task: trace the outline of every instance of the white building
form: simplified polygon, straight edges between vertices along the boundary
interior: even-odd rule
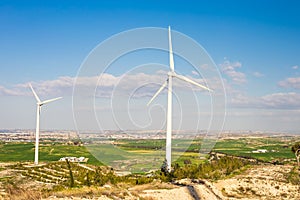
[[[267,153],[269,151],[265,149],[260,149],[252,151],[252,153]]]
[[[78,157],[80,158],[74,157],[63,157],[58,160],[60,161],[66,161],[67,160],[71,162],[85,162],[86,160],[86,158],[84,157]]]

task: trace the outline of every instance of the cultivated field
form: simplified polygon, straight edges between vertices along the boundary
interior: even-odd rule
[[[101,163],[92,155],[87,151],[86,147],[82,146],[67,145],[62,143],[54,142],[56,143],[40,143],[39,150],[39,159],[41,162],[45,162],[58,161],[62,157],[71,156],[82,157],[80,156],[89,158],[88,163],[95,165],[101,165]],[[0,162],[21,162],[32,161],[33,163],[34,157],[34,143],[25,143],[21,142],[15,143],[5,143],[1,142],[0,145]]]
[[[114,140],[112,144],[89,144],[82,146],[67,145],[59,142],[45,143],[40,143],[40,162],[58,161],[62,157],[70,156],[81,157],[89,157],[88,164],[99,165],[109,165],[119,170],[137,172],[146,172],[160,167],[164,159],[164,152],[165,140],[161,139],[134,140],[130,139],[124,139],[120,140]],[[224,138],[219,140],[212,151],[249,158],[254,158],[264,162],[277,162],[282,163],[296,160],[291,150],[291,146],[300,138],[296,137],[260,137]],[[186,139],[174,139],[172,145],[172,155],[173,163],[178,163],[181,167],[186,162],[198,164],[204,161],[198,158],[208,156],[200,155],[199,150],[201,146],[201,139],[190,140]],[[0,143],[0,162],[32,161],[34,157],[34,143],[23,143]],[[267,153],[252,153],[259,149],[266,149]]]

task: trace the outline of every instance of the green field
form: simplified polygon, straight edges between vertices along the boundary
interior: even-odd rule
[[[81,156],[89,158],[88,164],[97,165],[102,165],[102,163],[113,167],[119,170],[138,172],[144,172],[155,169],[159,169],[163,162],[165,155],[164,149],[165,141],[163,140],[141,140],[137,141],[131,140],[123,140],[117,142],[123,145],[99,144],[91,144],[83,146],[66,145],[62,143],[40,143],[39,150],[39,162],[46,162],[57,161],[62,157],[70,156],[81,157]],[[22,162],[26,161],[33,162],[34,158],[34,143],[23,143],[0,143],[0,162]],[[182,166],[184,161],[188,159],[195,163],[203,162],[199,160],[199,154],[195,152],[185,152],[184,146],[189,146],[184,143],[189,141],[175,141],[173,143],[176,147],[172,154],[172,158]]]
[[[40,143],[39,150],[39,160],[43,162],[54,161],[58,161],[61,157],[72,156],[81,157],[81,156],[89,158],[88,163],[95,165],[101,165],[102,163],[97,160],[94,156],[90,154],[88,150],[84,146],[80,146],[64,145],[60,143]],[[0,162],[13,162],[30,161],[34,161],[34,143],[23,143],[0,143]]]
[[[83,146],[66,145],[62,143],[40,143],[39,160],[42,162],[57,161],[62,157],[70,156],[81,157],[81,156],[89,158],[88,164],[99,165],[105,164],[120,170],[129,171],[148,171],[152,169],[160,168],[165,156],[165,140],[140,140],[125,139],[114,141],[114,145],[108,143],[104,144],[91,144]],[[297,140],[293,138],[284,139],[275,137],[255,138],[245,137],[234,139],[221,139],[216,144],[213,151],[239,156],[250,157],[269,162],[275,160],[282,161],[285,159],[294,159],[294,155],[291,150],[291,145]],[[199,152],[201,145],[201,140],[174,139],[172,142],[172,160],[182,166],[187,160],[193,163],[201,163]],[[8,162],[33,161],[34,157],[34,143],[0,143],[0,162]],[[268,153],[252,153],[252,151],[259,149],[267,149]]]
[[[231,155],[250,157],[269,162],[274,160],[293,159],[294,155],[291,150],[291,145],[295,142],[294,139],[288,140],[284,140],[280,138],[242,138],[238,139],[225,139],[218,141],[215,147],[214,146],[214,151],[225,153]],[[269,151],[265,153],[252,153],[258,149],[265,149]]]
[[[262,137],[258,138],[244,137],[245,138],[224,139],[218,140],[213,149],[213,151],[224,153],[231,155],[241,156],[246,157],[260,159],[258,160],[269,162],[277,160],[280,161],[286,159],[294,159],[294,155],[291,150],[291,146],[300,138],[294,137],[285,138],[277,137]],[[201,145],[202,140],[182,140],[174,139],[172,142],[172,147],[173,155],[177,156],[177,161],[182,165],[183,160],[190,159],[194,162],[199,162],[199,152]],[[128,151],[135,151],[143,149],[153,150],[162,149],[165,144],[165,140],[121,140],[118,144],[119,147]],[[252,153],[258,149],[265,149],[269,151],[265,153]]]

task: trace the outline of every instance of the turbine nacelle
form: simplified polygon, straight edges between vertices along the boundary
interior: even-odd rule
[[[166,74],[170,77],[171,76],[172,77],[176,76],[176,73],[174,71],[170,71]]]

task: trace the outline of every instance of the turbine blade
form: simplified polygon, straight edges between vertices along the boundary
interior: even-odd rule
[[[171,34],[171,30],[170,25],[168,29],[169,43],[169,61],[171,72],[174,72],[174,60],[173,56],[172,43]]]
[[[63,98],[61,97],[57,97],[59,98],[55,98],[48,100],[46,100],[40,103],[41,104],[46,104],[57,100]]]
[[[31,84],[29,82],[29,85],[38,103],[39,102],[40,104],[41,101],[36,93],[33,88]]]
[[[158,95],[167,85],[167,81],[169,80],[166,80],[163,84],[151,99],[147,104],[148,107],[151,103]]]
[[[196,82],[184,76],[176,74],[174,74],[174,78],[175,77],[182,80],[197,86],[204,89],[209,91],[212,92],[213,92],[212,90],[207,87]]]

